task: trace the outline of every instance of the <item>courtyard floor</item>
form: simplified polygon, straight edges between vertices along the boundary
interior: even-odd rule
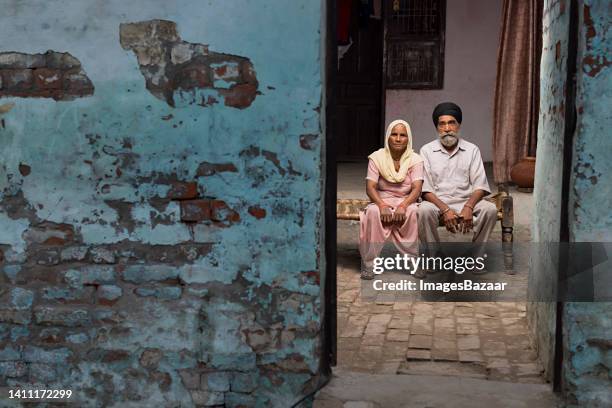
[[[525,302],[432,302],[364,297],[362,289],[372,283],[359,279],[360,260],[358,250],[358,221],[338,221],[337,305],[337,329],[338,363],[331,383],[319,393],[314,407],[361,407],[462,406],[462,397],[468,406],[477,406],[470,392],[454,395],[454,385],[458,381],[471,381],[475,393],[492,394],[499,393],[496,406],[554,406],[554,396],[542,376],[543,369],[531,344],[527,327]],[[363,164],[339,164],[338,173],[338,198],[365,198]],[[530,235],[531,194],[512,191],[514,201],[515,227],[514,241],[529,242]],[[395,398],[391,400],[388,392],[378,397],[373,385],[383,377],[396,378],[382,383],[410,380],[412,385],[404,385],[417,393],[408,398],[396,389]],[[441,388],[423,386],[415,389],[413,385],[427,378],[445,386]],[[360,389],[366,390],[361,400],[340,391],[352,386],[357,394]],[[527,271],[522,271],[512,277],[517,285],[526,285]],[[442,403],[426,405],[447,394],[455,400],[455,405]],[[493,241],[500,241],[501,233],[499,223],[493,233]],[[503,401],[515,401],[506,405]],[[488,177],[492,186],[492,175]]]

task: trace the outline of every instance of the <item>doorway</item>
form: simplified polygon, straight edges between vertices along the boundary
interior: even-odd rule
[[[368,2],[350,1],[338,1],[339,20],[338,25],[339,44],[338,51],[338,70],[336,76],[336,144],[338,161],[364,161],[369,154],[380,146],[380,132],[382,125],[382,108],[383,26],[382,19],[374,14]]]

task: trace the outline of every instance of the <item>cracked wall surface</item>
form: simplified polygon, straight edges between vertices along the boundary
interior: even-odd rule
[[[135,53],[141,71],[146,81],[146,88],[156,97],[165,101],[172,107],[176,106],[178,97],[182,103],[195,104],[205,107],[217,103],[221,96],[226,106],[243,109],[251,105],[258,92],[258,83],[252,63],[245,57],[209,51],[208,45],[183,41],[180,37],[175,22],[164,20],[152,20],[141,22],[120,24],[120,41],[122,47]]]
[[[165,406],[288,407],[313,390],[319,382],[322,293],[321,218],[322,209],[321,54],[321,6],[320,2],[267,0],[254,4],[236,0],[207,3],[186,0],[173,10],[162,0],[110,3],[87,1],[72,3],[68,14],[62,0],[9,2],[0,18],[0,52],[18,51],[24,55],[43,55],[45,50],[63,50],[79,59],[96,91],[87,97],[60,102],[50,98],[3,97],[0,101],[0,377],[0,387],[32,383],[73,390],[81,406]],[[161,51],[165,69],[145,63]],[[185,38],[210,44],[210,48],[178,38],[177,26]],[[211,75],[199,83],[202,71]]]

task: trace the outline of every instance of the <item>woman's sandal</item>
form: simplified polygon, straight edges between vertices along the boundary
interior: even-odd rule
[[[361,268],[361,279],[364,280],[370,280],[374,279],[375,274],[374,273],[372,270],[368,270],[367,268],[363,268],[362,270]]]

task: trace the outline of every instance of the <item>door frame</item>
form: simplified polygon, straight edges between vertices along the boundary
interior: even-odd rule
[[[325,58],[325,84],[324,88],[325,114],[325,132],[324,157],[325,162],[324,189],[324,222],[323,229],[324,233],[325,273],[323,298],[323,334],[321,364],[321,373],[326,376],[331,376],[331,367],[337,364],[337,284],[336,267],[337,259],[336,254],[337,238],[336,225],[337,173],[335,124],[336,120],[336,91],[335,86],[338,60],[337,53],[337,27],[336,18],[337,14],[336,1],[322,1],[325,6],[326,20],[326,37],[323,43],[326,49],[321,51]]]

